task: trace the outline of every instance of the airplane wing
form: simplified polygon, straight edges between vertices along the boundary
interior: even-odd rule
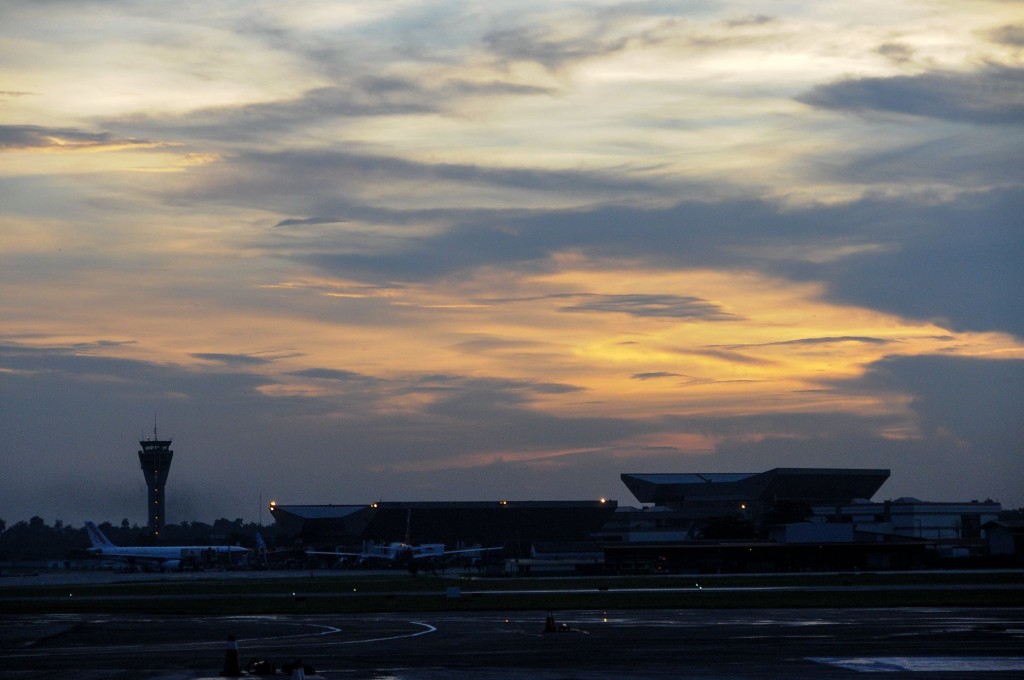
[[[316,555],[339,556],[370,557],[365,553],[349,552],[327,551],[319,551],[307,550],[304,554],[311,555]]]
[[[453,550],[445,550],[442,554],[446,555],[468,553],[479,553],[489,551],[499,551],[504,549],[500,545],[495,547],[486,547],[472,548]],[[430,555],[422,555],[426,557]]]

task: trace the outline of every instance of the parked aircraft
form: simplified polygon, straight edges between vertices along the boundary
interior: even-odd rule
[[[412,545],[409,538],[410,534],[411,509],[407,518],[406,537],[404,541],[398,541],[380,545],[366,545],[362,551],[358,552],[307,550],[306,555],[334,556],[341,558],[355,558],[360,564],[373,563],[381,563],[406,567],[414,573],[421,564],[437,564],[447,556],[460,554],[467,557],[482,558],[486,552],[502,551],[503,547],[477,547],[446,550],[444,544],[426,544]]]
[[[155,546],[123,547],[113,544],[93,522],[86,522],[85,526],[92,546],[83,552],[98,558],[115,560],[138,566],[146,565],[164,570],[179,570],[185,568],[200,566],[205,563],[211,562],[218,557],[230,557],[250,552],[247,548],[235,546]]]
[[[384,545],[367,545],[361,552],[329,551],[306,551],[307,556],[333,556],[341,558],[354,558],[361,564],[381,563],[405,567],[412,571],[416,571],[420,564],[440,561],[447,556],[455,555],[482,558],[485,552],[500,551],[503,547],[479,547],[450,550],[446,550],[444,544],[428,544],[412,545],[406,542],[392,542]]]

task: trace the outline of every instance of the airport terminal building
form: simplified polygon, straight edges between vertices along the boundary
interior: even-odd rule
[[[325,550],[404,540],[416,543],[442,543],[450,547],[503,546],[505,558],[517,561],[576,554],[591,567],[597,559],[609,570],[643,572],[662,570],[740,572],[762,570],[901,568],[921,566],[940,550],[972,554],[984,546],[983,526],[997,519],[1001,506],[991,501],[962,503],[929,503],[909,498],[878,502],[871,500],[889,477],[889,469],[779,468],[757,473],[622,473],[621,479],[641,507],[621,507],[614,500],[566,501],[380,502],[362,505],[270,505],[281,534],[291,543]]]

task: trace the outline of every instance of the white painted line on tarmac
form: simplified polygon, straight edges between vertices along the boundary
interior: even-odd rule
[[[345,641],[340,641],[332,644],[360,644],[373,642],[377,642],[418,637],[427,634],[435,632],[437,628],[429,624],[422,622],[410,621],[411,624],[423,627],[425,629],[412,633],[408,633],[376,638],[361,639]]]
[[[808,659],[815,662],[864,673],[899,672],[1024,672],[1024,657],[962,657],[946,656],[944,657],[821,657]]]

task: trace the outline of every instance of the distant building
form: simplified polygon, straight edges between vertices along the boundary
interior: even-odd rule
[[[471,545],[504,546],[506,555],[527,557],[535,542],[562,542],[585,541],[602,527],[616,511],[617,503],[613,500],[575,501],[523,501],[502,500],[466,502],[380,502],[365,505],[283,505],[272,503],[269,511],[288,540],[326,548],[407,540],[413,543],[442,543],[448,546]]]
[[[1008,558],[1013,562],[1019,564],[1024,561],[1024,520],[994,520],[984,524],[982,528],[985,534],[989,553],[998,558]]]
[[[903,497],[892,501],[876,502],[861,501],[848,504],[822,505],[813,507],[813,520],[835,524],[852,525],[858,532],[921,539],[934,546],[947,548],[972,546],[979,547],[984,544],[982,526],[997,519],[1002,509],[1001,504],[992,501],[950,502],[926,502],[915,498]]]

